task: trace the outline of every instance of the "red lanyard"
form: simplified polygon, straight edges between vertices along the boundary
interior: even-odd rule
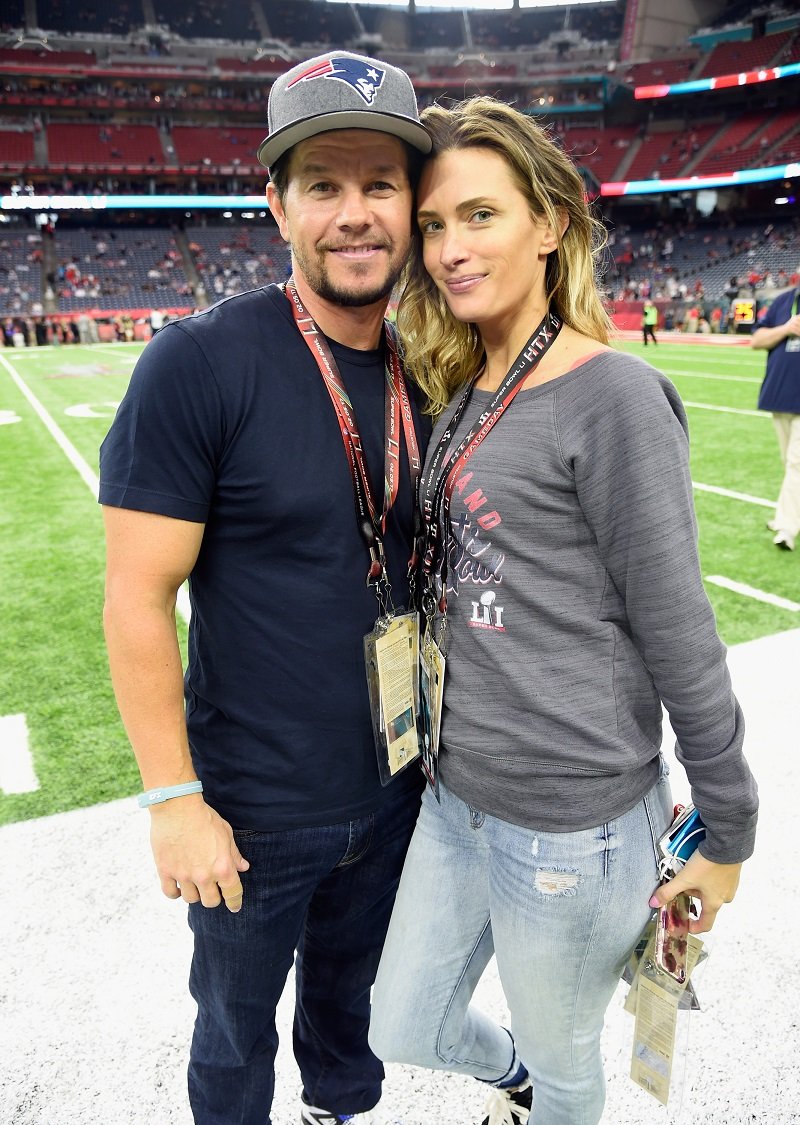
[[[562,320],[549,311],[530,337],[486,408],[452,454],[448,453],[454,434],[470,400],[476,379],[467,387],[431,457],[421,487],[422,514],[425,532],[422,568],[429,588],[438,572],[442,580],[442,604],[445,596],[447,563],[445,543],[440,541],[440,533],[446,541],[452,493],[466,463],[482,443],[523,386],[526,379],[536,367],[561,331]],[[426,593],[428,602],[426,613],[430,610],[430,588]]]
[[[421,468],[421,461],[410,398],[399,355],[393,326],[385,322],[387,349],[385,411],[384,498],[382,512],[378,515],[353,407],[327,340],[304,307],[294,284],[291,280],[285,287],[296,324],[317,364],[336,413],[352,479],[358,526],[370,554],[371,561],[367,579],[368,584],[387,580],[383,542],[388,514],[396,500],[399,489],[400,439],[401,427],[405,438],[412,494],[415,499]],[[409,561],[409,572],[416,568],[416,545]]]

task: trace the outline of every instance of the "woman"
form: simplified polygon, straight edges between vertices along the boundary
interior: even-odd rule
[[[654,907],[686,889],[703,902],[694,932],[710,929],[719,906],[735,894],[741,863],[752,851],[757,805],[755,784],[742,754],[743,724],[698,568],[685,416],[675,388],[653,367],[608,347],[609,326],[593,277],[596,223],[588,212],[581,177],[531,118],[490,98],[476,98],[448,110],[433,106],[422,115],[435,143],[418,188],[418,251],[397,318],[410,365],[441,416],[432,438],[421,488],[429,573],[441,575],[432,603],[446,609],[448,645],[438,795],[428,790],[409,853],[373,997],[372,1046],[380,1057],[471,1074],[494,1086],[487,1122],[590,1125],[601,1117],[605,1092],[599,1043],[603,1017],[627,957]],[[655,841],[672,819],[672,802],[660,753],[662,700],[668,710],[708,837],[680,874],[659,890]],[[470,1006],[470,997],[493,952],[512,1016],[510,1033]]]

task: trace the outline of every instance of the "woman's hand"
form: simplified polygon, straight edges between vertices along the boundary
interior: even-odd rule
[[[681,871],[670,880],[657,888],[650,900],[650,907],[660,907],[671,901],[677,894],[684,892],[700,900],[702,908],[699,918],[690,920],[690,931],[695,934],[709,931],[713,925],[720,906],[733,900],[738,886],[742,864],[720,864],[707,859],[696,850]]]

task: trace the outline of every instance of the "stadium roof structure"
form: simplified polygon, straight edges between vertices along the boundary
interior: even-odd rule
[[[586,4],[600,5],[605,4],[614,4],[617,0],[464,0],[460,3],[455,0],[422,0],[418,3],[414,0],[359,0],[359,4],[365,6],[388,7],[395,6],[410,9],[502,10],[548,8],[555,7],[562,8]],[[327,0],[332,3],[350,3],[352,0]]]

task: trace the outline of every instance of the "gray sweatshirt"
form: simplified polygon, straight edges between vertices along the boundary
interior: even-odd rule
[[[687,422],[677,391],[664,376],[640,360],[622,353],[603,352],[549,383],[520,393],[467,464],[454,490],[450,512],[448,599],[449,638],[440,765],[444,784],[472,806],[513,823],[544,831],[579,831],[608,821],[631,809],[658,779],[662,700],[678,740],[676,750],[708,832],[701,850],[710,860],[733,864],[752,854],[758,790],[742,753],[744,726],[700,573],[688,454]],[[493,395],[476,390],[450,447],[454,449]],[[453,411],[448,408],[432,434],[431,451]]]

